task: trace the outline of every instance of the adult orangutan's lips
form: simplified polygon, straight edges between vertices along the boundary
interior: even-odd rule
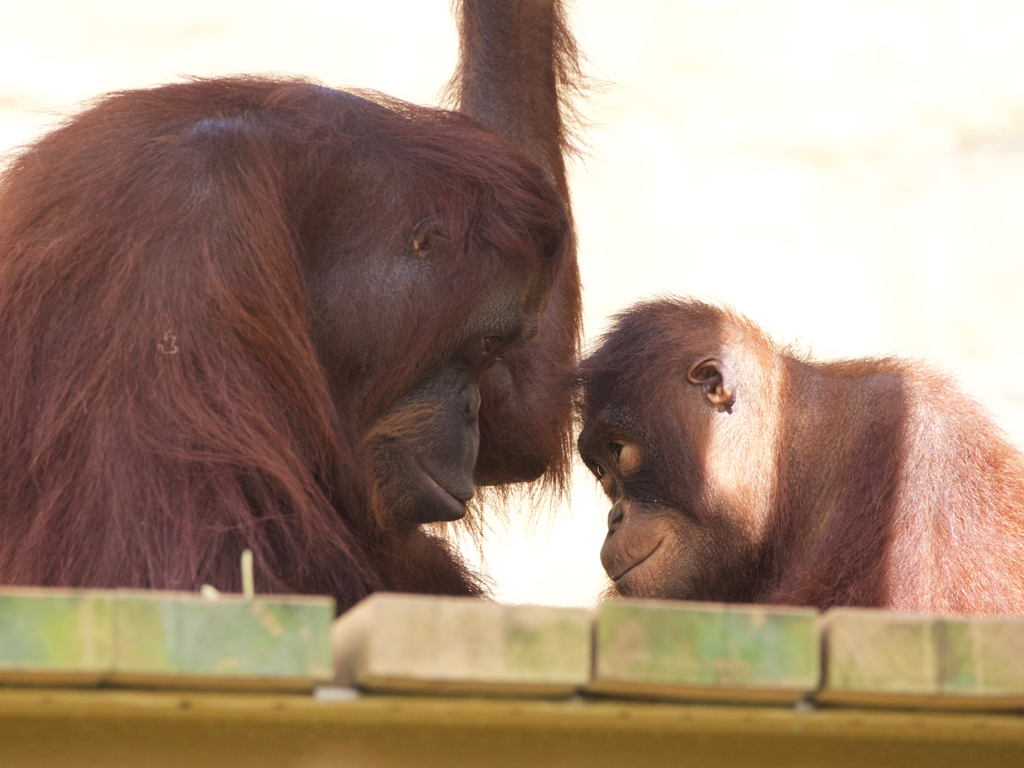
[[[464,493],[454,492],[439,482],[423,465],[419,460],[415,458],[414,465],[425,484],[433,492],[438,508],[430,522],[450,522],[460,519],[466,515],[467,510],[466,505],[473,495],[471,490],[468,496]]]
[[[663,538],[648,554],[632,564],[627,566],[617,575],[610,576],[613,582],[617,582],[627,575],[629,573],[650,559],[661,547],[664,542]]]

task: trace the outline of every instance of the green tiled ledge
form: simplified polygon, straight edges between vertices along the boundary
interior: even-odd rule
[[[0,592],[0,682],[14,683],[23,682],[42,683],[97,684],[113,671],[113,616],[114,592],[68,592],[37,589],[5,589]]]
[[[375,594],[339,618],[332,631],[336,671],[335,684],[385,692],[426,692],[485,695],[564,696],[583,688],[589,682],[591,658],[589,611],[535,606],[509,606],[470,598]]]
[[[824,615],[826,659],[823,688],[815,698],[824,703],[855,705],[920,707],[955,709],[1024,709],[1024,618],[986,618],[956,619],[857,609],[833,609]]]
[[[812,610],[665,601],[622,601],[603,604],[597,611],[595,626],[595,660],[593,678],[588,690],[600,694],[647,698],[774,703],[793,703],[817,689],[820,677],[818,614]]]
[[[0,682],[11,684],[99,684],[228,688],[309,689],[332,676],[328,629],[334,617],[334,602],[328,598],[297,596],[266,596],[250,600],[226,594],[213,601],[195,594],[120,590],[113,591],[18,589],[0,589]]]
[[[229,594],[212,601],[195,594],[132,591],[4,589],[0,590],[0,685],[103,685],[199,688],[309,689],[327,683],[382,692],[459,693],[488,696],[563,696],[576,692],[636,698],[790,704],[811,694],[822,705],[973,709],[1024,709],[1024,619],[952,619],[855,609],[834,609],[821,616],[808,610],[664,601],[614,601],[590,611],[529,606],[507,606],[475,599],[385,594],[372,596],[331,625],[335,611],[330,598],[263,596],[250,600]]]

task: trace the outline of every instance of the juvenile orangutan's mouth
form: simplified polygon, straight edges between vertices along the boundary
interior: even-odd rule
[[[661,547],[664,542],[663,538],[649,553],[633,563],[622,568],[617,575],[609,574],[613,582],[617,582],[652,558],[652,557]]]

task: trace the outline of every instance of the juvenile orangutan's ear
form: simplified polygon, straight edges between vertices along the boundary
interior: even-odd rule
[[[693,363],[687,371],[687,381],[700,386],[704,395],[710,403],[721,409],[731,413],[732,407],[735,401],[735,378],[730,368],[721,360],[713,356],[706,356]]]

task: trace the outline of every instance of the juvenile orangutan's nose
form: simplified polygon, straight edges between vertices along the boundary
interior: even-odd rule
[[[627,512],[628,501],[624,499],[620,499],[611,509],[608,516],[608,521],[609,535],[612,535],[619,528],[623,521]]]

